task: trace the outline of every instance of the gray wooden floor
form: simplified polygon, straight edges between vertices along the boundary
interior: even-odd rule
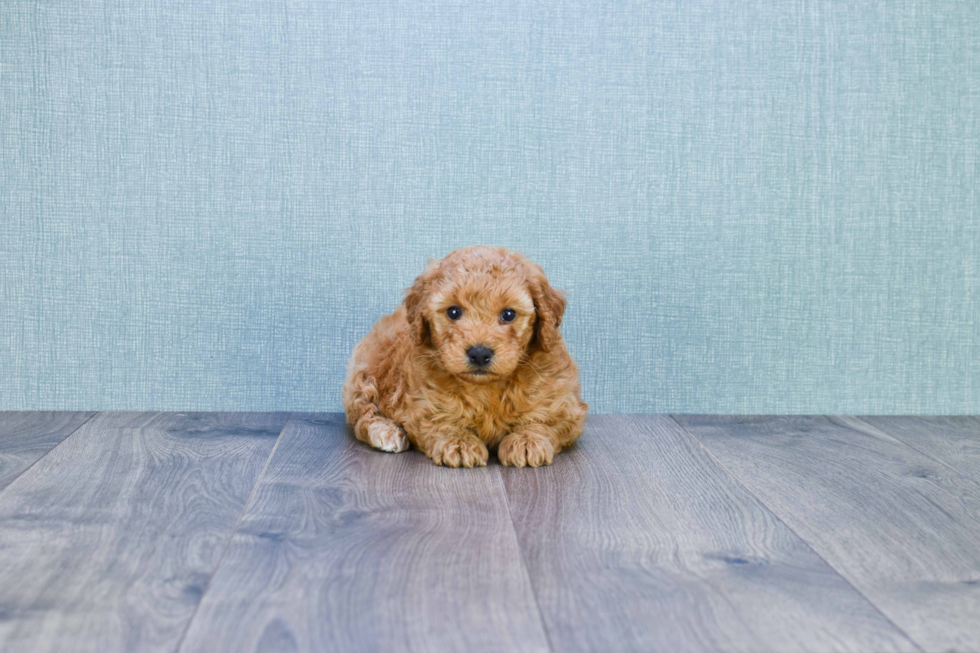
[[[350,437],[339,414],[97,413],[0,413],[0,650],[7,651],[620,651],[980,651],[980,419],[972,417],[823,417],[593,416],[580,443],[547,468],[454,470],[436,467],[415,451],[397,455],[374,452]]]

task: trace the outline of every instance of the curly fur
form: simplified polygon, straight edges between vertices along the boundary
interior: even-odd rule
[[[500,463],[521,467],[552,464],[553,457],[581,435],[588,406],[581,401],[577,367],[565,348],[559,329],[566,304],[562,293],[552,288],[540,266],[507,249],[478,246],[458,249],[439,261],[432,261],[408,291],[401,306],[393,313],[382,318],[352,352],[342,395],[348,420],[357,438],[383,451],[400,452],[414,445],[437,464],[453,467],[484,466],[488,460],[488,448],[496,448]],[[475,344],[485,344],[495,351],[486,375],[474,375],[465,351]],[[463,308],[463,316],[457,321],[450,320],[445,311],[453,305]],[[518,312],[515,321],[506,324],[499,317],[505,307]]]

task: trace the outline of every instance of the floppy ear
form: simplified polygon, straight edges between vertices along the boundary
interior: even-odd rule
[[[540,267],[534,264],[529,278],[529,288],[535,308],[537,318],[535,324],[530,347],[538,347],[544,351],[548,351],[560,341],[561,337],[559,329],[566,306],[566,301],[562,292],[551,287],[543,271]]]
[[[424,313],[428,302],[429,288],[435,267],[434,261],[430,260],[427,269],[417,277],[413,285],[407,289],[404,304],[406,308],[407,318],[414,342],[419,346],[432,347],[430,327]]]

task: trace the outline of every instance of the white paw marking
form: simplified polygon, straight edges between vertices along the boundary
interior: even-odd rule
[[[383,451],[396,453],[404,451],[408,449],[410,444],[408,438],[400,428],[391,423],[379,422],[374,422],[368,428],[368,433],[371,443],[374,447]]]

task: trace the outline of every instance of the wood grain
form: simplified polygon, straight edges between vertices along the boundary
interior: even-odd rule
[[[92,419],[0,493],[0,649],[7,651],[126,650],[173,651],[196,606],[286,420],[286,414],[250,414],[102,413]]]
[[[869,417],[861,416],[860,420],[878,428],[912,448],[944,464],[980,483],[980,418],[973,416],[905,416]]]
[[[181,646],[182,651],[464,651],[543,651],[548,646],[513,530],[497,466],[477,469],[449,469],[435,466],[417,451],[391,455],[375,451],[352,439],[340,414],[293,416]]]
[[[95,412],[0,412],[0,491],[18,476],[93,416]]]
[[[676,419],[701,441],[731,472],[908,635],[926,650],[980,650],[980,485],[860,420],[849,418],[805,417],[714,417],[680,416]]]
[[[557,457],[553,467],[502,470],[519,539],[552,644],[560,651],[825,651],[912,650],[916,648],[895,627],[735,480],[671,419],[660,416],[633,417],[606,415],[592,417],[579,445]]]

